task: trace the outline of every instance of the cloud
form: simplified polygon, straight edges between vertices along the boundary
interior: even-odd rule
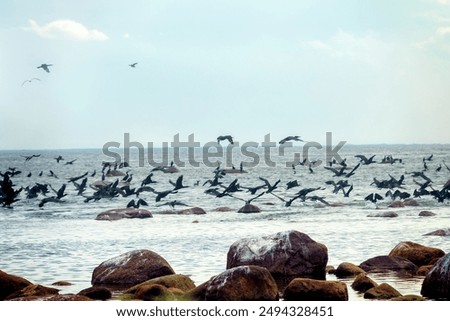
[[[335,58],[344,58],[372,63],[378,61],[390,53],[392,49],[390,45],[384,42],[376,35],[372,33],[367,33],[361,36],[359,36],[340,30],[330,38],[326,40],[314,40],[306,42],[307,46],[315,50],[324,52]]]
[[[443,48],[448,51],[450,48],[448,45],[448,38],[450,35],[450,27],[438,27],[435,31],[433,35],[423,41],[415,43],[415,46],[420,49],[426,49],[427,47],[436,46]]]
[[[101,41],[109,39],[105,34],[95,29],[89,29],[80,23],[70,20],[57,20],[50,22],[45,25],[41,26],[34,20],[29,20],[29,27],[25,28],[26,30],[31,31],[44,38],[66,38],[84,41]]]

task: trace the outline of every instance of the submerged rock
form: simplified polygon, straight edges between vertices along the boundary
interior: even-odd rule
[[[7,300],[15,299],[19,298],[23,298],[30,297],[28,298],[40,297],[44,297],[58,294],[59,290],[54,288],[46,287],[41,285],[35,284],[31,284],[26,287],[9,295],[7,298]]]
[[[417,201],[417,200],[410,198],[406,199],[403,202],[405,206],[420,206],[420,205]]]
[[[364,298],[367,299],[387,300],[393,298],[402,296],[403,295],[390,285],[386,283],[383,283],[379,285],[368,290],[364,293]]]
[[[436,214],[434,212],[425,210],[420,212],[419,213],[418,215],[422,217],[426,217],[435,216]]]
[[[97,215],[96,220],[105,220],[109,221],[118,220],[125,218],[131,219],[134,218],[151,218],[152,216],[151,212],[147,210],[138,208],[123,208],[121,209],[114,209],[106,211],[103,212]]]
[[[91,281],[92,285],[107,285],[121,287],[132,286],[153,278],[176,273],[165,259],[156,253],[148,250],[137,250],[128,252],[104,262],[94,269]]]
[[[426,276],[423,282],[421,290],[421,294],[426,297],[433,299],[443,299],[447,300],[450,299],[450,253],[447,253],[444,257],[440,258]]]
[[[354,264],[347,262],[342,262],[337,268],[335,272],[336,277],[340,278],[343,277],[355,276],[361,273],[365,273],[365,271],[359,267]]]
[[[429,233],[423,235],[426,236],[450,236],[450,228],[447,228],[443,229],[439,229]]]
[[[284,292],[283,298],[287,301],[348,301],[348,293],[346,284],[344,282],[336,281],[317,280],[304,278],[295,278],[289,283]]]
[[[245,301],[252,300],[257,301],[278,300],[279,296],[278,292],[278,288],[274,280],[269,271],[265,268],[257,266],[239,266],[227,270],[220,274],[211,278],[210,280],[198,286],[187,294],[188,299],[203,301]]]
[[[365,292],[370,289],[379,285],[364,273],[359,273],[356,277],[351,286],[355,291],[361,292]]]
[[[445,252],[440,249],[421,245],[417,243],[406,241],[408,242],[401,242],[393,248],[389,254],[389,256],[393,256],[402,257],[412,262],[419,267],[423,265],[428,265],[433,264],[440,258],[445,255]]]
[[[199,215],[206,214],[206,211],[203,209],[199,207],[193,207],[186,209],[177,211],[177,214],[194,214]]]
[[[398,217],[398,214],[392,211],[387,211],[387,212],[371,214],[367,215],[367,217],[380,217],[391,218]]]
[[[291,230],[257,238],[247,238],[239,240],[232,244],[227,255],[227,268],[245,265],[255,265],[265,267],[271,272],[274,277],[281,276],[294,276],[309,277],[319,279],[325,279],[326,271],[326,266],[328,259],[327,247],[324,245],[313,240],[306,234],[296,231]]]
[[[404,272],[408,272],[413,274],[417,271],[418,267],[413,263],[407,259],[401,257],[393,256],[378,256],[367,260],[363,262],[359,265],[364,271],[369,272],[382,272],[389,271]]]

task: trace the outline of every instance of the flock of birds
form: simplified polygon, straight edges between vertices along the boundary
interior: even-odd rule
[[[98,174],[96,170],[64,179],[62,185],[55,189],[50,183],[35,183],[24,187],[16,188],[13,179],[25,174],[31,182],[33,175],[30,171],[27,175],[15,167],[10,167],[4,172],[0,172],[0,204],[7,208],[13,208],[14,203],[20,201],[24,193],[27,200],[37,200],[38,207],[42,208],[49,203],[61,203],[65,201],[69,184],[74,186],[70,194],[83,197],[85,203],[121,197],[133,199],[127,202],[127,207],[138,208],[142,206],[148,206],[149,195],[153,195],[156,206],[189,206],[186,203],[171,199],[181,190],[194,187],[185,184],[183,175],[179,175],[175,181],[169,180],[170,188],[158,188],[162,185],[167,186],[169,184],[161,184],[154,180],[156,171],[175,174],[180,171],[172,163],[167,166],[160,166],[152,168],[142,180],[136,182],[129,164],[125,162],[119,163],[103,162],[101,170]],[[325,205],[332,205],[322,196],[314,195],[314,192],[330,188],[330,192],[334,194],[341,194],[345,197],[349,197],[353,190],[353,185],[348,181],[363,166],[371,166],[375,163],[391,164],[402,163],[401,159],[394,158],[389,155],[377,162],[375,156],[355,155],[359,162],[354,166],[348,166],[346,158],[339,162],[335,159],[322,168],[330,173],[330,179],[325,182],[325,186],[313,187],[302,187],[297,179],[287,181],[282,188],[281,179],[272,182],[262,176],[256,179],[262,183],[252,186],[244,186],[237,177],[227,184],[225,177],[247,172],[240,163],[239,169],[234,168],[230,169],[222,168],[220,164],[212,172],[212,177],[202,182],[198,180],[192,185],[197,186],[201,185],[205,188],[204,193],[217,198],[229,197],[249,204],[264,195],[269,195],[282,202],[284,206],[289,207],[296,201],[304,202],[308,201],[319,202]],[[374,178],[370,185],[378,190],[364,197],[365,201],[375,203],[385,198],[396,199],[418,198],[424,196],[434,197],[439,203],[450,199],[450,179],[444,186],[437,188],[427,174],[431,170],[429,165],[433,160],[433,155],[423,157],[423,167],[416,171],[405,173],[396,178],[389,174],[389,179],[381,180]],[[305,159],[297,164],[291,165],[294,175],[298,166],[306,166],[313,175],[318,168],[313,166],[315,163]],[[53,158],[59,166],[73,166],[77,159],[66,160],[61,156]],[[405,175],[409,175],[417,186],[412,193],[405,190]],[[298,136],[289,136],[279,141],[281,145],[289,141],[304,141]],[[52,170],[48,170],[46,175],[61,184],[62,179]],[[230,134],[217,137],[217,142],[227,141],[233,145],[233,138]],[[22,155],[24,162],[32,162],[42,154]],[[442,161],[433,171],[450,171],[446,163]],[[291,192],[295,188],[299,189],[289,197],[285,196],[287,191]],[[37,176],[42,177],[45,171],[41,171]],[[110,181],[111,176],[115,181]]]

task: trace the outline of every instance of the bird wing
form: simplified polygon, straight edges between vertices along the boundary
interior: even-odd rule
[[[363,155],[355,155],[354,157],[360,158],[360,160],[365,162],[368,161],[367,157],[366,157]]]

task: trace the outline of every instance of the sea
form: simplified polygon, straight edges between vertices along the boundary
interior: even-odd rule
[[[68,281],[73,285],[59,288],[62,293],[75,293],[91,285],[92,271],[102,262],[132,250],[147,249],[157,253],[167,260],[176,273],[188,275],[197,286],[225,270],[228,250],[233,243],[244,238],[255,238],[291,230],[301,231],[328,248],[328,264],[336,267],[343,262],[358,264],[372,257],[388,254],[399,242],[409,241],[450,251],[450,236],[425,236],[436,229],[450,228],[450,201],[438,202],[431,194],[415,198],[419,205],[400,208],[387,208],[394,200],[385,194],[390,190],[373,185],[374,178],[379,181],[404,178],[400,191],[412,194],[426,180],[417,173],[422,173],[431,180],[428,190],[442,188],[450,178],[450,145],[345,145],[331,156],[326,148],[312,148],[307,152],[304,145],[297,144],[285,148],[259,147],[248,149],[227,147],[220,150],[200,148],[155,148],[150,150],[133,148],[129,151],[118,149],[113,153],[100,149],[32,150],[0,150],[0,172],[21,171],[11,178],[15,189],[23,188],[12,208],[0,207],[0,270],[23,277],[34,283],[48,286],[57,281]],[[96,220],[97,215],[107,210],[126,207],[131,199],[138,199],[135,195],[84,201],[96,191],[90,185],[80,196],[70,179],[87,173],[88,185],[102,179],[103,162],[127,162],[129,167],[116,168],[131,177],[130,188],[138,188],[146,177],[152,172],[155,183],[149,185],[157,191],[174,189],[170,182],[175,182],[182,174],[185,187],[157,202],[154,193],[147,191],[138,195],[149,204],[141,207],[150,211],[153,217],[144,219],[125,219],[114,221]],[[374,273],[368,275],[378,283],[387,282],[403,294],[419,294],[424,277]],[[239,168],[242,161],[243,172],[227,173],[220,180],[225,187],[236,179],[241,189],[230,196],[219,197],[206,193],[216,169]],[[56,191],[66,183],[65,195],[59,203],[49,202],[40,207],[43,196],[27,200],[26,186],[31,187],[37,183],[48,184],[50,192],[46,196],[56,196]],[[252,196],[246,188],[265,184],[261,178],[267,179],[272,185],[280,180],[273,194],[264,194],[250,203],[260,208],[260,213],[237,213],[247,200],[260,194],[262,189]],[[337,177],[328,167],[339,169],[339,164],[329,164],[334,156],[344,160],[350,170],[361,162],[357,155],[374,156],[375,163],[359,166],[351,177]],[[295,200],[288,208],[282,200],[289,200],[303,188],[319,188],[307,195],[322,197],[330,206],[316,199]],[[175,211],[191,207],[201,207],[207,214],[167,214],[172,208],[166,203],[174,200],[187,204],[175,206]],[[337,181],[346,179],[353,189],[346,198],[342,192],[335,194],[329,181]],[[167,173],[154,169],[173,161],[178,173]],[[351,279],[344,279],[348,286],[350,300],[363,300],[362,295],[350,289]],[[375,203],[364,200],[370,193],[377,193],[384,198]],[[372,216],[392,210],[399,216],[391,218]],[[380,162],[386,155],[402,160],[392,164]],[[123,185],[123,176],[103,178],[112,183],[117,180]],[[423,217],[418,214],[425,210],[434,212],[435,216]],[[299,186],[287,189],[287,183],[295,180]],[[230,207],[230,212],[217,211],[218,207]],[[24,156],[41,155],[27,160]],[[326,279],[335,280],[335,276],[330,274]],[[55,160],[59,155],[63,158],[59,163]]]

